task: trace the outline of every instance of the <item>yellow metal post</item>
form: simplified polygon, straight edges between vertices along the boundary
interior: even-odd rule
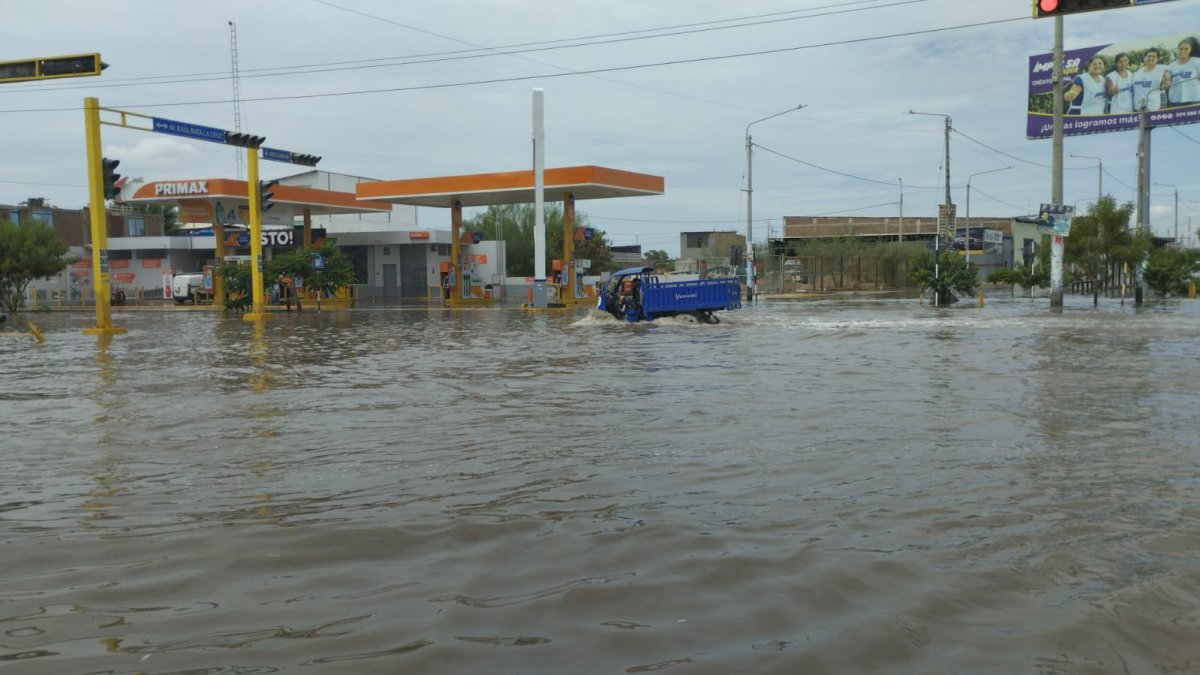
[[[562,253],[563,277],[565,283],[561,285],[564,290],[563,297],[559,300],[564,304],[569,306],[576,304],[574,289],[574,266],[572,258],[573,251],[575,212],[574,195],[566,192],[563,197],[563,249]]]
[[[253,321],[265,318],[263,302],[264,287],[263,274],[263,258],[261,238],[261,206],[259,202],[259,173],[258,152],[257,148],[246,148],[247,156],[248,178],[247,184],[248,190],[251,252],[252,300],[251,312],[243,316],[246,321]]]
[[[98,98],[86,97],[84,101],[86,147],[89,183],[89,204],[92,253],[92,267],[95,295],[96,327],[83,330],[86,335],[122,334],[126,332],[125,327],[113,327],[111,319],[107,241],[107,214],[104,203],[104,193],[100,129],[99,107]]]
[[[214,255],[216,259],[217,268],[214,272],[213,279],[213,303],[215,307],[219,307],[224,306],[226,299],[225,286],[224,281],[219,272],[220,266],[224,264],[224,259],[226,254],[225,241],[224,242],[225,234],[223,223],[217,222],[213,223],[213,229],[215,245]]]
[[[458,306],[462,304],[459,289],[462,282],[463,267],[460,260],[461,249],[462,206],[460,201],[455,200],[451,209],[452,240],[451,245],[451,263],[450,267],[452,279],[449,287],[450,291],[449,306]]]

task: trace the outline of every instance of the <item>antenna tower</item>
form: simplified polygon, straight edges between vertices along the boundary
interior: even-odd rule
[[[240,80],[239,73],[236,23],[229,21],[231,40],[231,55],[232,83],[234,114],[234,131],[240,133],[242,129],[241,122]],[[244,150],[240,148],[234,148],[236,165],[236,173],[239,180],[244,178]]]

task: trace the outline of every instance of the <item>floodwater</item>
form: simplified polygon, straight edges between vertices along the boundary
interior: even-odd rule
[[[762,301],[713,326],[677,321],[631,327],[590,312],[404,308],[275,315],[263,327],[207,312],[117,313],[128,333],[106,341],[79,332],[95,320],[87,313],[17,315],[6,328],[32,317],[48,340],[0,339],[0,670],[18,673],[1030,673],[1044,674],[1200,672],[1200,302],[1129,304],[1069,296],[1063,314],[1049,314],[1047,300],[992,298],[985,307],[932,308],[912,300],[862,296],[792,302]]]

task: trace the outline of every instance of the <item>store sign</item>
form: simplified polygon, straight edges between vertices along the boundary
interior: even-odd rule
[[[200,194],[208,194],[207,180],[194,181],[162,182],[155,184],[155,196],[195,195]]]

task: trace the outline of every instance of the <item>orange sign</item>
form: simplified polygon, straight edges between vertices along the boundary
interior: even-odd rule
[[[130,261],[127,259],[119,259],[115,260],[110,260],[109,265],[110,269],[128,269],[130,266]]]
[[[162,268],[162,259],[156,259],[142,259],[142,266],[144,269],[157,268]]]
[[[409,236],[410,240],[427,240],[431,237],[428,231],[410,231]]]
[[[72,268],[79,269],[87,269],[91,267],[91,262],[90,258],[83,258],[72,263]]]
[[[113,282],[120,283],[133,283],[136,278],[136,273],[132,272],[120,272],[111,274]]]
[[[178,201],[178,209],[177,220],[180,222],[212,222],[214,219],[214,208],[212,204],[206,200],[182,199]]]
[[[467,256],[467,260],[469,263],[486,264],[487,262],[487,254],[473,254]]]

